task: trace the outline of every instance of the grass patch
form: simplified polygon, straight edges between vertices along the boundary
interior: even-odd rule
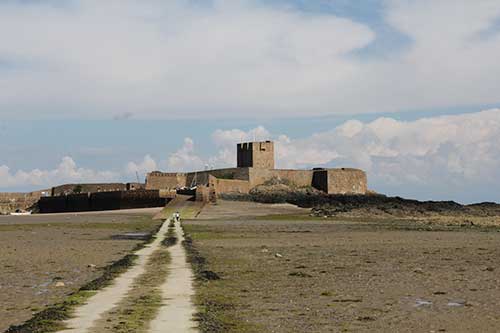
[[[176,236],[175,231],[175,227],[169,225],[169,228],[166,234],[165,233],[165,238],[162,242],[162,245],[168,247],[174,246],[178,242],[178,238]]]
[[[142,295],[129,301],[134,302],[132,306],[122,309],[119,314],[120,321],[112,327],[111,331],[117,333],[144,332],[146,331],[145,326],[153,319],[157,312],[157,310],[161,305],[162,300],[159,292],[154,292],[146,295]]]
[[[248,235],[244,235],[240,232],[227,232],[220,229],[215,229],[211,227],[202,225],[184,225],[183,227],[187,234],[189,234],[193,241],[205,240],[218,239],[232,239],[237,238],[248,237]]]
[[[203,203],[194,201],[186,201],[183,207],[179,207],[174,203],[168,205],[161,211],[160,215],[162,219],[170,219],[175,212],[179,212],[182,219],[192,219],[196,217],[200,212],[203,207]]]
[[[134,332],[139,333],[148,332],[149,324],[156,316],[159,309],[162,305],[162,298],[159,288],[166,280],[168,273],[168,264],[171,259],[168,252],[165,248],[161,248],[152,254],[146,265],[146,271],[135,281],[132,289],[124,300],[113,310],[107,314],[108,319],[105,324],[109,332],[118,333],[125,333]]]
[[[230,238],[225,235],[224,236],[223,232],[212,232],[208,231],[208,232],[201,231],[191,235],[194,235],[191,237],[195,240],[202,240],[215,239]]]
[[[185,239],[182,243],[187,252],[188,261],[192,266],[196,278],[195,285],[196,293],[195,300],[195,304],[197,308],[197,312],[195,316],[196,320],[199,324],[198,328],[203,333],[228,332],[259,332],[260,330],[236,317],[237,311],[236,306],[230,295],[229,289],[225,288],[225,281],[216,273],[210,270],[209,264],[205,258],[199,251],[193,242],[193,238],[199,239],[200,235],[191,226],[187,228],[194,234],[186,234]]]

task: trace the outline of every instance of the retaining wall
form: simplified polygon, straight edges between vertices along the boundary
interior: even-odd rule
[[[214,178],[214,180],[210,182],[213,183],[214,188],[217,195],[221,193],[249,193],[250,189],[250,185],[248,181],[242,180],[236,180],[222,179]]]
[[[86,211],[95,211],[157,207],[165,206],[170,199],[160,197],[158,190],[138,190],[134,191],[120,191],[100,192],[88,194],[74,194],[65,196],[45,197],[40,198],[38,205],[41,213],[81,212]]]
[[[170,190],[175,189],[178,187],[186,186],[186,174],[182,173],[170,173],[156,172],[152,172],[147,174],[146,181],[146,190]]]

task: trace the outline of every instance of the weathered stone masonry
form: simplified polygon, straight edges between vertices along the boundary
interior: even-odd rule
[[[41,191],[36,191],[28,193],[0,193],[0,214],[7,214],[16,211],[17,209],[24,210],[28,209],[34,205],[39,200],[43,193],[48,193],[49,190],[43,190]]]

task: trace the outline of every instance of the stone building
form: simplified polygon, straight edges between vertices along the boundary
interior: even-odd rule
[[[196,185],[198,199],[214,198],[223,193],[247,193],[256,186],[263,184],[268,180],[275,179],[285,180],[298,186],[310,186],[330,194],[367,194],[367,176],[363,170],[348,168],[317,168],[310,170],[284,169],[275,169],[274,143],[269,141],[251,142],[237,144],[237,167],[186,173],[167,173],[156,171],[147,174],[146,181],[146,189],[152,189],[172,191],[181,188],[189,187]]]

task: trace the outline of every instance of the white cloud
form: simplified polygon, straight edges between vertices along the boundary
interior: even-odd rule
[[[46,170],[36,169],[27,171],[19,170],[13,173],[7,165],[0,165],[0,188],[16,188],[29,189],[45,187],[50,187],[66,183],[112,182],[117,181],[124,182],[135,181],[137,171],[142,178],[148,172],[158,169],[156,161],[150,155],[146,155],[141,162],[128,162],[123,169],[118,171],[108,170],[98,170],[87,168],[78,167],[72,157],[66,156],[62,158],[60,163],[53,169]]]
[[[0,5],[0,106],[4,117],[72,117],[144,118],[283,116],[391,111],[499,103],[497,91],[500,81],[500,33],[491,28],[500,14],[500,3],[494,0],[387,1],[382,14],[387,23],[411,41],[402,49],[389,50],[383,58],[354,55],[379,38],[367,24],[325,13],[302,12],[296,9],[247,0],[218,0],[202,5],[186,0],[161,1],[115,0],[78,0],[70,2],[36,1],[2,1]]]
[[[426,118],[413,121],[399,121],[389,118],[380,118],[368,123],[349,121],[328,132],[318,133],[308,138],[291,140],[278,139],[277,145],[279,164],[293,167],[310,166],[314,164],[361,167],[377,178],[402,183],[413,180],[428,184],[437,181],[500,181],[497,172],[500,162],[500,109],[493,109],[476,113]],[[444,173],[446,179],[442,179]]]
[[[0,4],[0,58],[14,63],[14,69],[0,72],[0,105],[8,109],[40,110],[41,105],[46,107],[45,117],[52,110],[57,113],[70,109],[79,116],[100,116],[104,110],[112,116],[119,113],[166,117],[195,116],[208,111],[225,115],[231,110],[288,109],[290,105],[283,104],[283,98],[294,94],[303,95],[309,90],[324,83],[326,77],[319,75],[324,64],[335,67],[335,74],[328,79],[329,83],[340,80],[352,71],[352,65],[343,59],[344,55],[369,43],[375,35],[364,25],[334,16],[307,14],[297,11],[264,5],[244,0],[218,0],[203,6],[185,0],[165,1],[139,1],[135,0],[107,1],[73,1],[63,6],[48,2],[8,2]]]
[[[71,157],[66,156],[62,158],[61,162],[55,169],[49,170],[44,170],[36,169],[29,171],[19,170],[13,174],[7,165],[0,166],[0,188],[21,187],[27,186],[48,187],[59,184],[68,183],[93,182],[109,182],[118,179],[119,175],[111,171],[99,171],[78,167],[75,162]]]
[[[217,155],[210,158],[208,164],[211,168],[234,167],[235,163],[236,145],[241,142],[256,141],[264,141],[271,138],[271,133],[262,126],[259,126],[246,132],[240,129],[224,130],[216,130],[212,135],[212,140],[218,149]]]
[[[351,120],[329,131],[317,133],[305,138],[291,138],[285,135],[274,135],[277,154],[277,167],[282,168],[309,168],[317,166],[338,167],[356,167],[368,171],[370,185],[376,190],[393,194],[416,196],[416,187],[422,192],[419,197],[441,199],[454,198],[458,200],[474,200],[473,196],[480,197],[494,197],[499,200],[498,194],[492,194],[489,188],[500,185],[500,108],[475,113],[426,118],[413,121],[400,121],[390,118],[380,118],[368,123]],[[229,131],[217,131],[217,138],[230,137],[232,133],[239,133],[235,130]],[[455,189],[446,192],[449,187]]]
[[[251,141],[263,141],[267,140],[271,137],[271,133],[261,125],[246,132],[242,130],[238,129],[226,130],[216,130],[212,135],[212,139],[217,147],[225,147],[229,146],[234,147],[237,143]]]
[[[191,138],[185,138],[184,141],[183,146],[178,150],[169,156],[168,161],[168,167],[169,171],[177,172],[203,170],[205,166],[203,159],[196,154],[194,143]]]
[[[137,172],[140,177],[145,176],[146,173],[153,171],[158,170],[158,167],[156,162],[150,155],[146,155],[141,162],[137,163],[133,162],[129,162],[127,165],[125,170],[126,174],[135,176]],[[142,181],[141,179],[138,180]]]
[[[500,2],[493,0],[470,1],[466,0],[420,0],[416,1],[406,0],[401,1],[389,0],[385,16],[388,23],[398,31],[406,35],[411,42],[405,50],[384,61],[369,65],[370,69],[366,74],[367,84],[361,89],[370,88],[377,92],[373,99],[364,100],[377,106],[385,105],[392,109],[414,109],[444,107],[453,107],[459,105],[486,104],[498,103],[499,99],[493,93],[493,87],[499,83],[499,70],[496,59],[500,56],[500,32],[498,28],[494,29],[495,22],[500,16]],[[360,96],[366,97],[367,91],[361,90]],[[487,31],[491,31],[489,35],[483,35]],[[382,102],[376,104],[377,99]]]
[[[412,121],[400,121],[385,117],[366,123],[355,120],[348,121],[326,132],[319,132],[305,138],[292,138],[283,134],[272,134],[262,126],[246,131],[238,129],[224,130],[216,130],[211,137],[218,150],[209,160],[215,167],[230,167],[235,165],[235,144],[244,141],[274,139],[276,147],[277,168],[308,168],[316,166],[350,167],[358,167],[367,171],[376,183],[387,182],[397,184],[406,184],[410,183],[431,184],[437,182],[500,182],[497,171],[500,166],[500,108],[474,113],[424,118]],[[169,158],[187,161],[187,163],[177,163],[178,166],[203,165],[204,159],[194,153],[194,142],[187,138],[184,146]]]
[[[284,134],[272,133],[260,126],[248,131],[236,129],[214,131],[212,138],[216,150],[210,157],[198,154],[194,141],[190,138],[185,138],[183,145],[176,151],[168,156],[166,163],[168,171],[191,171],[204,169],[207,165],[218,168],[236,166],[236,143],[240,141],[272,139],[276,142],[277,168],[310,168],[318,166],[333,167],[357,167],[367,171],[370,187],[383,193],[421,198],[452,199],[463,201],[490,200],[500,201],[497,190],[500,184],[500,109],[493,109],[474,113],[423,118],[411,121],[400,121],[385,117],[369,122],[350,120],[328,131],[320,132],[301,138],[294,138]],[[47,186],[70,182],[81,182],[127,180],[134,179],[135,170],[142,173],[159,168],[159,164],[149,154],[141,162],[129,162],[121,172],[109,171],[100,171],[78,167],[70,157],[65,157],[57,168],[50,170],[39,170],[11,172],[7,166],[0,166],[0,187],[6,188],[20,186]]]

